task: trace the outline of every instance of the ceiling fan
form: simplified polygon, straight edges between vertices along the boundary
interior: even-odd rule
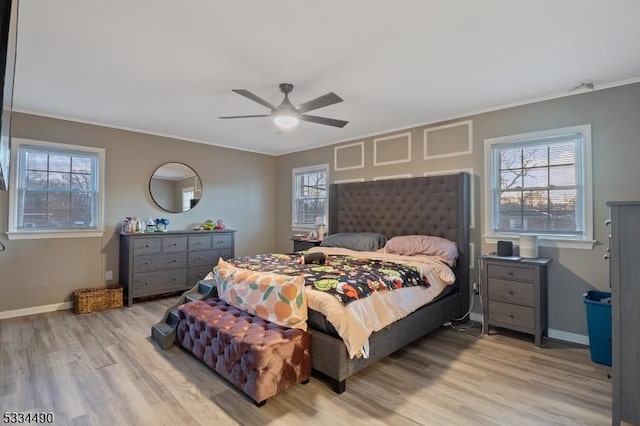
[[[307,112],[338,103],[344,100],[333,92],[328,93],[299,105],[297,107],[292,104],[288,97],[289,93],[293,90],[293,84],[283,83],[278,86],[284,95],[284,99],[277,107],[245,89],[233,89],[232,91],[264,106],[271,110],[270,114],[249,115],[237,116],[226,116],[218,118],[225,119],[267,117],[272,117],[276,125],[284,129],[289,129],[295,127],[300,120],[309,122],[343,128],[348,122],[347,121],[305,114]]]

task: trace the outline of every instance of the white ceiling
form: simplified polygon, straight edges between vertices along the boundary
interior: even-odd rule
[[[14,109],[276,155],[441,120],[495,107],[568,93],[581,82],[593,81],[596,89],[623,82],[640,81],[640,0],[465,0],[347,0],[304,1],[300,0],[190,1],[160,0],[20,0],[14,103]],[[296,105],[334,90],[345,102],[317,110],[311,114],[349,120],[343,129],[304,122],[288,133],[279,133],[269,118],[221,120],[217,116],[269,113],[266,108],[230,91],[245,88],[277,106],[282,98],[277,85],[283,81],[295,84],[291,100]]]

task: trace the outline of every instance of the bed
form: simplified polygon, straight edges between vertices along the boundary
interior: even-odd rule
[[[311,362],[313,370],[327,378],[336,393],[345,392],[347,378],[457,317],[462,316],[468,309],[470,297],[469,267],[469,176],[465,172],[460,174],[330,185],[329,193],[329,234],[346,233],[380,233],[387,239],[398,236],[425,235],[443,238],[456,243],[458,258],[452,269],[453,275],[445,292],[402,318],[369,335],[364,356],[354,356],[353,345],[348,349],[343,341],[319,311],[308,309],[311,338]],[[218,268],[218,290],[229,291],[219,271],[241,270],[246,277],[257,270],[268,270],[264,256],[278,257],[287,255],[274,254],[252,257],[242,260],[232,258],[224,269]],[[291,274],[274,274],[282,279],[299,280],[298,287],[308,295],[309,278],[291,270]],[[257,287],[257,279],[245,278],[249,286]],[[238,296],[234,293],[233,297],[220,296],[230,303]],[[307,296],[303,310],[307,312],[307,299],[312,309],[311,298]],[[254,262],[255,267],[247,267],[246,262]],[[234,280],[233,292],[239,288]],[[403,289],[386,293],[400,293]]]
[[[443,237],[458,244],[458,259],[453,269],[456,279],[446,295],[420,308],[406,317],[369,336],[369,358],[351,358],[342,340],[319,330],[313,330],[312,347],[312,368],[329,379],[335,392],[342,393],[346,388],[346,379],[361,370],[465,313],[469,307],[470,295],[469,221],[470,217],[469,175],[465,173],[458,174],[331,185],[329,193],[329,234],[341,232],[379,232],[388,238],[401,235],[429,235]]]

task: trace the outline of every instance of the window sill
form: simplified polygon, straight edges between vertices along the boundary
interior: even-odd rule
[[[6,234],[9,240],[41,239],[77,238],[90,238],[103,237],[104,233],[103,228],[98,230],[85,230],[45,231],[19,231],[7,232]]]
[[[592,250],[597,241],[595,240],[582,240],[572,239],[550,238],[539,236],[538,239],[538,243],[539,247],[549,247],[575,249]],[[516,247],[519,242],[519,236],[505,235],[482,235],[486,244],[497,244],[497,240],[503,240],[512,241]]]

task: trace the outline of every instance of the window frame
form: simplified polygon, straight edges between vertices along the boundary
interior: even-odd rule
[[[520,134],[484,139],[485,176],[484,223],[484,233],[483,237],[486,243],[496,244],[498,240],[510,240],[518,243],[520,233],[495,232],[494,228],[496,209],[496,197],[500,191],[496,188],[497,176],[497,167],[495,163],[494,146],[499,145],[516,145],[533,142],[537,139],[545,139],[573,134],[579,134],[583,137],[576,155],[576,188],[583,193],[578,197],[583,199],[581,207],[577,206],[577,210],[582,209],[584,220],[584,229],[582,233],[574,236],[531,232],[525,233],[538,235],[539,243],[542,246],[565,248],[592,249],[596,242],[593,238],[593,207],[592,150],[591,124],[586,124]]]
[[[321,164],[295,168],[292,169],[291,208],[292,208],[291,224],[291,228],[296,229],[311,230],[317,227],[313,224],[302,224],[296,223],[297,213],[297,205],[296,201],[297,197],[296,184],[296,175],[303,173],[307,173],[317,171],[322,171],[325,173],[326,187],[326,193],[324,214],[325,222],[328,222],[328,216],[329,188],[330,184],[329,177],[329,163]],[[324,223],[327,227],[328,230],[328,223]]]
[[[69,238],[94,237],[102,237],[104,233],[105,161],[105,150],[100,148],[58,143],[46,141],[17,138],[12,138],[11,163],[11,180],[9,196],[9,207],[8,230],[6,234],[9,240],[32,239]],[[95,228],[87,229],[74,229],[70,228],[54,229],[18,229],[18,186],[19,176],[23,171],[19,157],[22,145],[37,146],[52,150],[84,152],[98,155],[98,177],[98,193],[96,198],[97,206],[97,216],[95,222]]]

